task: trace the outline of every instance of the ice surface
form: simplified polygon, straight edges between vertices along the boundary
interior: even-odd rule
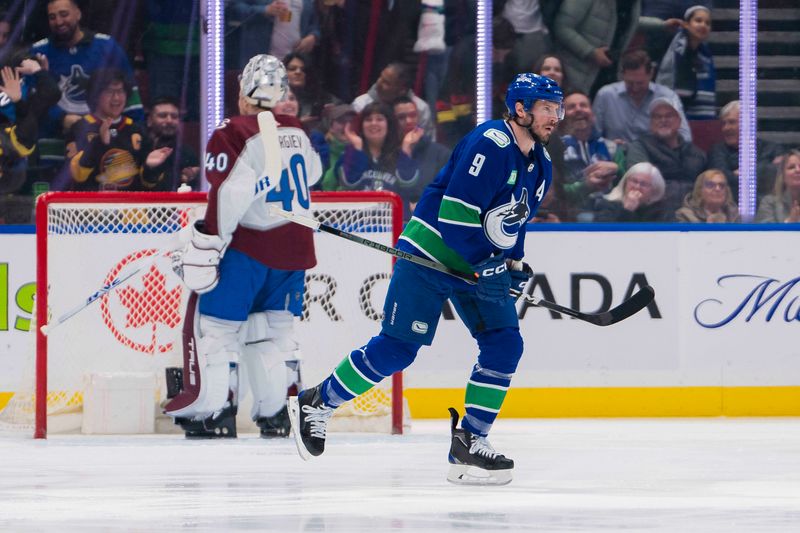
[[[517,461],[513,482],[505,487],[463,487],[447,484],[448,420],[414,422],[411,433],[406,436],[330,434],[326,454],[308,463],[299,460],[292,440],[265,441],[248,434],[235,441],[187,441],[178,436],[107,437],[97,436],[55,436],[45,441],[0,436],[0,531],[253,531],[374,532],[395,530],[420,531],[704,531],[800,531],[800,418],[767,419],[547,420],[499,420],[490,438],[496,449]]]

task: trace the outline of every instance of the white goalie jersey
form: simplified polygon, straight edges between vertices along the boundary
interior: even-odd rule
[[[321,178],[322,171],[320,159],[299,121],[293,117],[278,114],[275,118],[277,123],[276,138],[262,138],[257,114],[226,119],[214,132],[208,143],[205,163],[207,179],[210,185],[205,231],[218,235],[236,249],[270,267],[285,270],[303,270],[315,266],[312,231],[269,214],[269,203],[288,211],[308,215],[310,207],[310,187]],[[273,151],[280,153],[280,169],[274,164]]]

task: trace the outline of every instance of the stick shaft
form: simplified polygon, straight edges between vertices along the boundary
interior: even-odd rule
[[[597,313],[585,313],[512,289],[510,295],[516,297],[521,297],[528,303],[599,326],[606,326],[614,324],[631,316],[647,306],[654,299],[654,292],[651,287],[646,286],[615,308],[608,311]],[[473,276],[463,273],[436,262],[347,232],[319,222],[311,218],[289,212],[273,206],[269,209],[274,214],[304,226],[325,232],[389,254],[416,264],[442,272],[472,284],[476,283],[477,273]]]
[[[161,251],[147,257],[150,258],[134,268],[123,276],[116,278],[90,295],[82,302],[61,315],[54,321],[50,321],[46,324],[41,326],[40,329],[44,334],[48,334],[55,328],[67,321],[80,312],[90,306],[96,301],[100,299],[114,289],[123,285],[131,279],[138,273],[150,268],[159,258],[168,251]]]
[[[462,280],[470,284],[476,284],[476,277],[450,268],[440,263],[418,256],[409,253],[390,246],[385,245],[320,223],[318,230],[335,235],[379,251],[384,252],[399,258],[404,259],[416,264],[427,267],[452,276]]]
[[[337,236],[368,247],[417,264],[452,276],[471,284],[476,284],[476,276],[461,272],[429,259],[411,254],[393,247],[376,242],[325,224],[313,219],[272,206],[270,209],[271,213],[301,225]]]

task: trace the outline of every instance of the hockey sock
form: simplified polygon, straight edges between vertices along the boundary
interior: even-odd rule
[[[507,374],[487,369],[476,364],[473,370],[466,388],[465,401],[465,407],[466,413],[462,421],[462,427],[474,434],[482,436],[487,436],[495,419],[501,408],[511,381],[513,374]]]
[[[420,347],[418,344],[394,338],[382,333],[372,338],[365,346],[355,350],[339,364],[331,375],[323,382],[322,391],[322,398],[327,406],[336,407],[366,392],[376,385],[386,377],[405,368],[413,362]]]
[[[386,377],[378,373],[369,363],[366,356],[364,347],[355,350],[340,362],[331,375],[323,382],[322,391],[322,398],[325,404],[332,407],[337,407],[343,403],[363,394],[375,386]]]

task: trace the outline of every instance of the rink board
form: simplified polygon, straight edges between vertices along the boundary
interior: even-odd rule
[[[538,275],[529,289],[536,295],[588,312],[620,303],[627,292],[646,282],[656,288],[656,302],[647,310],[616,326],[601,328],[569,318],[556,318],[546,310],[519,305],[520,325],[525,342],[525,350],[504,408],[503,416],[703,416],[728,415],[800,415],[800,350],[797,346],[798,298],[796,265],[800,264],[795,233],[784,227],[760,226],[739,227],[743,231],[685,231],[689,226],[661,226],[662,231],[615,231],[610,227],[573,226],[537,227],[526,236],[526,257]],[[414,365],[405,374],[405,393],[414,417],[446,417],[446,407],[463,403],[463,388],[477,354],[474,342],[450,308],[445,310],[433,346],[422,349]],[[26,353],[30,355],[30,336],[25,332],[30,316],[30,294],[34,277],[34,236],[29,234],[0,234],[0,392],[0,405],[13,389]],[[364,344],[380,327],[374,317],[344,315],[340,321],[326,320],[319,309],[312,308],[316,325],[312,333],[302,326],[306,355],[316,361],[306,380],[316,381],[354,347]],[[379,277],[384,261],[364,262],[338,269],[325,265],[325,255],[357,245],[328,236],[318,236],[320,262],[341,284],[337,298],[354,299],[370,279],[369,303],[363,312],[374,314],[380,307],[387,282]]]

